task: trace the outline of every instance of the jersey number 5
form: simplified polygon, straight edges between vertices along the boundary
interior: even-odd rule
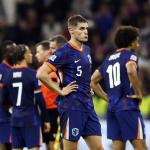
[[[77,66],[77,71],[76,75],[78,76],[82,76],[82,66]]]
[[[113,88],[117,86],[121,83],[120,76],[120,65],[118,62],[113,65],[109,65],[106,71],[109,75],[109,82],[110,88]]]
[[[17,99],[16,106],[20,106],[21,105],[22,91],[22,82],[17,82],[19,83],[14,83],[12,84],[14,88],[18,88],[18,92]]]

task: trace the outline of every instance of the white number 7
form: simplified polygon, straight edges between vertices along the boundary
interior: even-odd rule
[[[14,83],[12,84],[14,88],[18,88],[18,94],[17,99],[16,106],[20,106],[21,104],[22,90],[22,82],[17,82],[19,83]]]

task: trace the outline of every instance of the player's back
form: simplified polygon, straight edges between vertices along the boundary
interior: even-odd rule
[[[3,101],[2,98],[3,83],[4,76],[10,72],[11,68],[11,67],[8,63],[4,62],[0,64],[0,99],[1,103]],[[0,122],[8,122],[10,119],[10,113],[6,109],[3,104],[0,104]]]
[[[36,78],[36,72],[33,70],[28,68],[22,67],[18,67],[20,68],[16,68],[12,69],[12,72],[8,75],[7,76],[5,80],[5,84],[7,88],[10,95],[11,101],[13,106],[12,121],[12,125],[15,126],[25,126],[36,125],[40,123],[39,118],[39,116],[37,108],[35,104],[34,97],[34,91],[35,93],[37,89],[38,91],[38,81]]]
[[[126,66],[126,65],[129,61],[133,61],[137,63],[137,57],[135,53],[131,51],[123,49],[119,51],[117,51],[105,59],[105,60],[99,69],[104,79],[104,85],[107,93],[109,97],[109,108],[112,110],[116,110],[114,111],[133,109],[138,109],[138,102],[135,102],[135,101],[128,98],[127,99],[127,95],[131,95],[135,93],[134,92],[132,86],[128,77]]]

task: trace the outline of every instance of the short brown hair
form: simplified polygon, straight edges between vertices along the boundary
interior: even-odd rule
[[[53,37],[49,40],[51,41],[49,42],[54,41],[60,46],[58,47],[62,47],[67,41],[67,39],[62,35],[57,35]]]
[[[79,23],[87,23],[87,20],[83,17],[80,15],[74,15],[68,18],[68,26],[75,26]]]
[[[49,42],[48,40],[43,40],[45,41],[42,41],[36,44],[36,48],[41,45],[42,46],[44,51],[48,51],[50,49]]]
[[[117,30],[114,41],[115,41],[115,43],[118,48],[122,48],[130,46],[131,43],[134,42],[139,35],[138,30],[139,32],[138,28],[137,28],[133,26],[120,26]]]

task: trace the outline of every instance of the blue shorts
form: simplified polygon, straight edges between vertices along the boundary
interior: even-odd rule
[[[10,123],[8,122],[6,123],[0,123],[0,143],[3,144],[11,143],[11,138],[10,127]]]
[[[60,122],[62,133],[63,139],[69,140],[72,141],[78,141],[81,135],[84,139],[84,137],[89,136],[95,135],[96,136],[101,136],[101,126],[99,122],[99,120],[94,110],[93,110],[90,112],[84,112],[76,110],[65,110],[60,112]]]
[[[40,126],[31,126],[27,127],[12,127],[12,148],[21,148],[26,147],[30,149],[30,148],[39,147],[42,143],[42,137],[41,130]]]
[[[141,111],[129,110],[128,110],[126,111],[112,112],[108,111],[107,114],[107,135],[108,139],[117,140],[125,141],[128,140],[145,139],[145,133],[144,128],[145,128],[142,116],[140,112]]]

